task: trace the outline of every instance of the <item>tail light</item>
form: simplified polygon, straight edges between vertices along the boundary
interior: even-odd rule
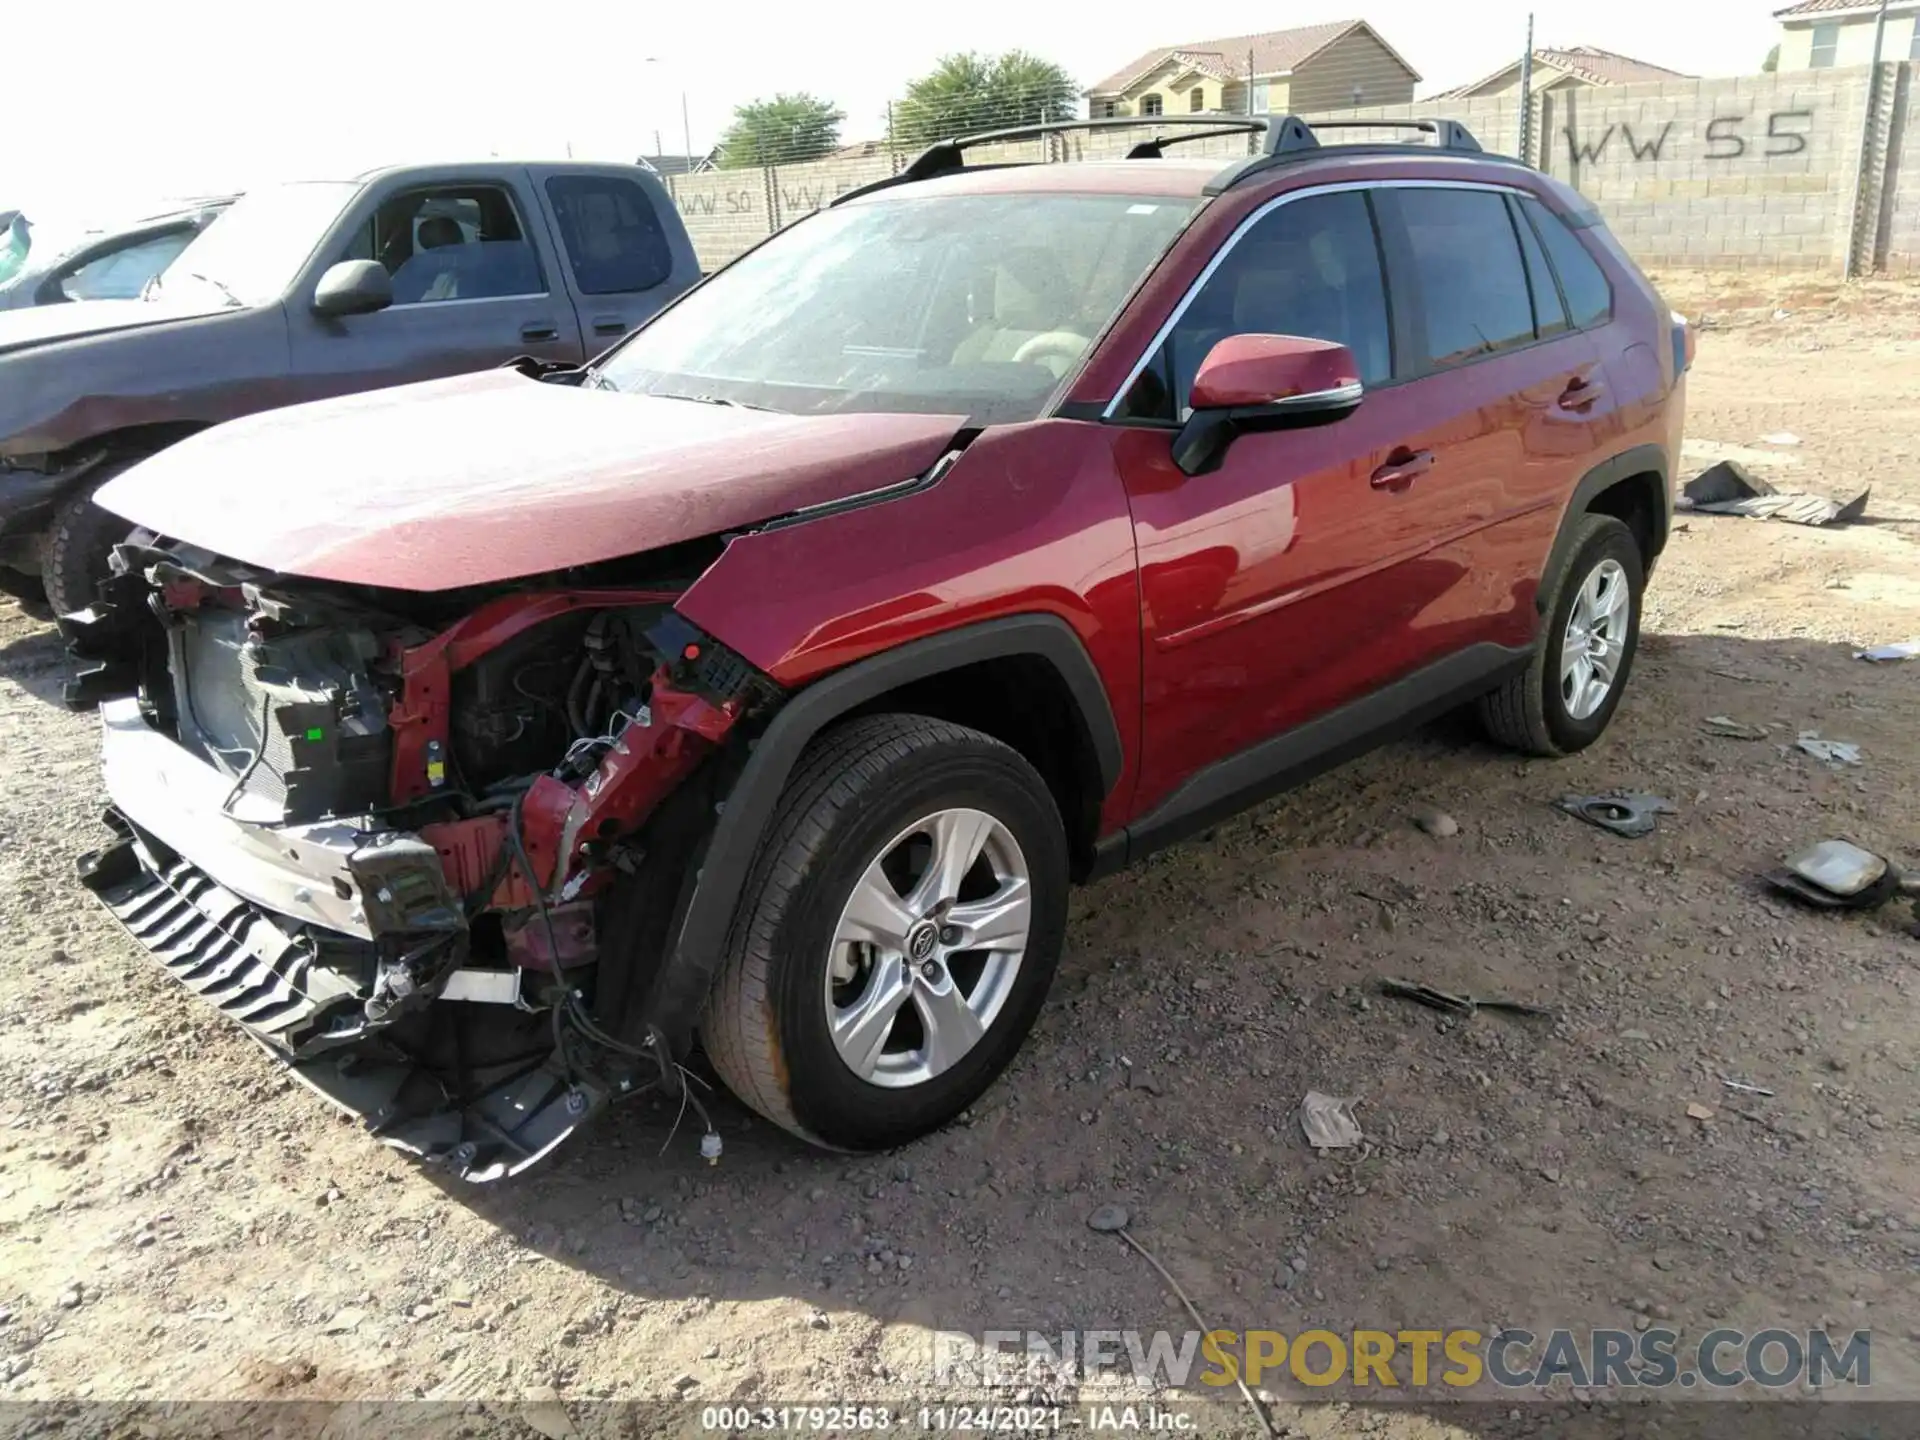
[[[1694,360],[1696,351],[1696,331],[1684,315],[1671,311],[1671,333],[1676,377],[1689,370]]]

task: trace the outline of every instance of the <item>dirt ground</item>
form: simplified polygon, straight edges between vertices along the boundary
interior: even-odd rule
[[[1920,666],[1858,662],[1858,645],[1920,637],[1920,287],[1666,277],[1668,299],[1704,324],[1689,400],[1690,469],[1735,452],[1771,478],[1844,498],[1872,484],[1868,522],[1832,530],[1684,515],[1653,583],[1633,690],[1606,740],[1568,762],[1517,762],[1447,721],[1078,896],[1062,971],[1039,1027],[1013,1069],[965,1121],[896,1155],[847,1160],[810,1151],[722,1098],[723,1162],[710,1169],[661,1109],[626,1112],[519,1184],[467,1189],[387,1152],[291,1081],[252,1042],[145,959],[73,881],[73,858],[99,837],[93,724],[56,704],[65,664],[50,631],[7,607],[0,623],[0,1399],[644,1399],[775,1401],[926,1398],[931,1329],[1188,1328],[1177,1302],[1139,1254],[1084,1224],[1094,1205],[1115,1200],[1213,1327],[1614,1327],[1871,1328],[1875,1393],[1920,1400],[1920,950],[1904,903],[1863,918],[1811,913],[1768,896],[1753,877],[1800,843],[1840,834],[1920,866]],[[1674,1413],[1568,1396],[1452,1411],[1437,1388],[1413,1404],[1295,1409],[1305,1391],[1276,1387],[1275,1420],[1300,1435],[1560,1433],[1600,1416],[1604,1432],[1687,1433]],[[1652,838],[1615,839],[1549,808],[1558,794],[1616,787],[1659,793],[1680,807]],[[1377,993],[1382,975],[1553,1005],[1559,1017],[1450,1019]],[[1296,1114],[1308,1089],[1356,1097],[1368,1145],[1332,1158],[1308,1150]],[[1805,729],[1863,747],[1859,768],[1834,768],[1780,746]],[[1717,715],[1770,728],[1767,741],[1721,738],[1701,726]],[[1445,810],[1459,832],[1437,839],[1411,823],[1420,806]],[[1728,1091],[1723,1076],[1770,1088],[1771,1098]]]

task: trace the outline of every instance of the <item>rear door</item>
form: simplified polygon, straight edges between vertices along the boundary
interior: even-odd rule
[[[698,278],[693,253],[667,191],[657,178],[640,171],[584,171],[533,167],[532,175],[564,261],[563,278],[589,354],[598,354],[645,321]]]
[[[1514,191],[1489,185],[1400,183],[1376,192],[1384,245],[1407,353],[1407,379],[1381,408],[1392,412],[1397,441],[1388,460],[1418,471],[1397,494],[1410,540],[1417,535],[1422,554],[1401,568],[1386,602],[1404,625],[1401,661],[1410,668],[1480,644],[1519,648],[1532,641],[1537,571],[1567,497],[1612,428],[1612,405],[1598,351],[1588,336],[1570,326],[1562,299]]]
[[[523,171],[480,179],[406,185],[375,191],[361,198],[358,212],[315,275],[341,260],[377,260],[391,273],[395,297],[392,306],[371,314],[338,318],[315,316],[303,302],[289,307],[296,391],[302,400],[492,368],[519,355],[577,364],[585,354],[575,313],[558,274],[559,262],[546,243],[546,227],[530,204]]]

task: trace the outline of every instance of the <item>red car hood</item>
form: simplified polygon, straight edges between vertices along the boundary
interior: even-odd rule
[[[218,426],[162,451],[101,488],[98,503],[136,524],[263,569],[343,582],[428,592],[518,578],[643,552],[895,484],[926,471],[946,449],[966,417],[916,414],[781,415],[716,405],[543,384],[503,369],[277,410]]]

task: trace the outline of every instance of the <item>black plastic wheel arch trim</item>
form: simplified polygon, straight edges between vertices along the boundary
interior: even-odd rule
[[[1643,445],[1627,450],[1595,466],[1577,483],[1543,567],[1535,601],[1536,610],[1544,615],[1551,593],[1550,580],[1567,561],[1577,521],[1589,512],[1592,501],[1603,492],[1633,478],[1650,475],[1657,478],[1652,508],[1653,526],[1649,553],[1644,557],[1646,570],[1651,571],[1653,560],[1663,551],[1669,536],[1673,514],[1672,485],[1667,453],[1658,445]]]
[[[758,740],[720,808],[662,964],[642,1006],[641,1032],[655,1026],[677,1043],[693,1029],[720,961],[757,849],[793,768],[811,740],[831,723],[862,705],[904,685],[973,664],[1022,655],[1036,656],[1053,665],[1073,696],[1097,763],[1103,796],[1117,784],[1124,761],[1119,732],[1100,676],[1079,637],[1065,621],[1047,614],[1022,614],[983,622],[910,643],[839,670],[792,695]]]

